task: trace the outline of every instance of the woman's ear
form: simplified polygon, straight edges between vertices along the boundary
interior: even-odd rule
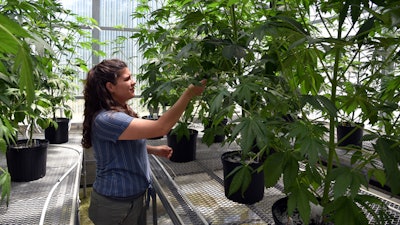
[[[111,82],[107,82],[106,85],[107,90],[111,93],[113,93],[114,87],[115,87]]]

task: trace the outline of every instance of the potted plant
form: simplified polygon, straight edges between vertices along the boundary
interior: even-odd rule
[[[0,17],[1,23],[0,30],[1,42],[5,44],[0,49],[0,85],[4,90],[0,95],[0,106],[3,113],[1,120],[0,135],[1,151],[7,149],[6,155],[11,157],[23,152],[20,148],[22,144],[41,149],[42,155],[38,159],[45,160],[47,156],[46,151],[47,141],[33,135],[34,129],[38,127],[45,128],[50,125],[51,119],[46,116],[51,112],[53,96],[48,94],[44,87],[44,81],[50,78],[52,72],[50,64],[55,62],[53,53],[56,48],[62,53],[63,45],[52,46],[48,43],[61,43],[62,41],[59,36],[53,35],[57,29],[78,29],[77,25],[64,26],[59,19],[61,15],[71,13],[62,8],[61,4],[52,0],[40,1],[42,2],[18,1],[2,1],[0,9]],[[32,179],[37,179],[45,175],[45,163],[36,162],[31,154],[27,163],[18,160],[16,166],[10,165],[12,160],[7,159],[7,166],[13,180],[23,181],[31,179],[25,177],[14,179],[13,171],[18,170],[26,164],[40,164],[41,168]],[[2,169],[1,179],[2,191],[2,197],[9,196],[10,179],[7,170]],[[27,140],[17,140],[19,135],[16,131],[20,130],[23,126],[27,126]],[[15,152],[11,149],[15,147],[19,148]]]
[[[47,92],[51,101],[51,118],[52,120],[48,127],[45,130],[45,137],[49,142],[51,144],[59,144],[63,143],[68,142],[69,137],[70,121],[72,117],[72,109],[67,103],[75,99],[74,95],[76,87],[73,82],[75,77],[77,73],[77,68],[73,68],[67,65],[61,69],[60,74],[50,73],[48,79],[45,79],[43,85]],[[52,71],[54,71],[54,68],[48,68]],[[56,63],[61,63],[58,59]]]
[[[274,148],[275,153],[267,157],[261,169],[265,172],[265,187],[274,186],[283,176],[284,190],[288,197],[288,210],[291,215],[296,208],[306,224],[310,219],[310,203],[321,204],[324,210],[322,218],[330,219],[341,225],[343,220],[365,222],[365,214],[360,211],[359,203],[373,214],[372,204],[382,205],[376,198],[358,193],[363,185],[367,188],[370,177],[375,177],[380,183],[389,185],[394,194],[399,192],[398,182],[392,179],[400,174],[393,161],[398,162],[398,138],[392,134],[398,132],[398,104],[379,88],[379,84],[387,78],[392,95],[398,96],[397,74],[387,76],[381,71],[393,62],[398,62],[398,44],[395,30],[399,27],[395,19],[396,3],[375,1],[304,1],[296,2],[287,0],[266,2],[252,1],[203,1],[190,3],[183,1],[173,1],[153,12],[148,21],[139,32],[133,35],[139,42],[148,61],[143,68],[148,71],[146,80],[156,80],[160,77],[170,77],[168,84],[160,82],[158,86],[171,86],[171,82],[209,77],[208,87],[219,91],[211,95],[204,95],[202,99],[210,103],[209,112],[198,115],[204,118],[213,115],[227,115],[231,122],[226,144],[237,141],[243,149],[242,155],[247,156],[255,141],[259,147],[259,156]],[[336,127],[339,122],[338,112],[341,108],[352,114],[358,108],[369,127],[364,139],[374,142],[375,153],[367,152],[359,148],[349,148],[347,152],[352,158],[348,165],[341,165],[337,151]],[[346,84],[354,83],[347,74],[361,65],[367,71],[356,85],[367,95],[355,95],[352,88],[345,89]],[[249,179],[236,179],[235,187],[241,189],[247,188]],[[136,13],[136,17],[144,17],[149,8],[141,5]],[[374,160],[383,160],[383,168],[375,167]],[[385,217],[374,214],[376,221],[384,221]],[[379,123],[389,131],[374,129]],[[357,51],[363,55],[359,60],[351,59],[357,56]],[[295,121],[283,119],[292,114]],[[392,121],[394,128],[389,129],[387,121]],[[386,154],[391,156],[392,162],[387,162]],[[318,23],[312,23],[314,17],[318,17]],[[350,210],[354,212],[350,217],[346,216]],[[243,170],[248,169],[243,163]],[[320,32],[323,28],[328,32]]]
[[[0,80],[0,85],[4,91],[3,90],[0,101],[1,114],[0,141],[1,152],[6,153],[9,144],[15,141],[17,134],[18,124],[13,117],[15,110],[13,103],[15,102],[19,92],[25,89],[27,90],[27,104],[32,104],[34,97],[34,84],[30,80],[30,75],[29,73],[32,69],[32,59],[29,54],[29,49],[26,42],[20,40],[19,37],[23,37],[27,38],[30,36],[28,32],[23,29],[18,23],[6,16],[8,14],[2,11],[1,10],[0,19],[2,25],[0,28],[2,43],[9,43],[2,48],[1,47],[0,69],[2,76]],[[6,199],[6,204],[8,205],[11,187],[11,177],[7,169],[1,168],[1,180],[0,184],[2,188],[1,200]],[[7,68],[19,68],[18,74],[11,74]],[[12,60],[15,58],[19,58],[19,60]]]
[[[169,57],[174,57],[172,51],[170,56],[166,51],[165,56],[166,60],[165,63],[161,63],[157,54],[156,47],[150,45],[151,40],[153,40],[153,45],[157,45],[152,36],[157,34],[148,33],[146,29],[141,30],[143,31],[133,35],[133,37],[137,38],[142,47],[148,46],[148,49],[142,49],[145,51],[144,56],[149,60],[141,66],[142,73],[137,74],[138,81],[145,81],[146,85],[142,86],[142,102],[150,108],[155,109],[171,105],[176,102],[180,95],[190,83],[201,81],[199,79],[192,79],[192,77],[182,75],[180,70],[173,65],[178,62],[173,60]],[[194,119],[194,113],[200,109],[191,101],[188,106],[177,125],[167,134],[167,139],[168,145],[174,149],[173,155],[171,157],[171,161],[178,162],[186,162],[195,160],[197,140],[198,130],[190,128],[191,123]]]
[[[9,119],[14,121],[19,126],[24,124],[27,126],[26,139],[18,140],[8,144],[7,155],[7,166],[13,181],[28,181],[38,179],[42,177],[46,174],[46,169],[47,149],[48,141],[43,139],[33,137],[34,129],[38,127],[45,128],[49,125],[50,119],[43,117],[48,114],[51,105],[50,101],[53,97],[41,90],[44,82],[51,72],[44,62],[49,62],[48,58],[52,56],[52,46],[48,46],[46,40],[53,40],[57,39],[44,29],[37,31],[38,21],[48,25],[59,22],[57,19],[50,20],[46,17],[48,14],[55,15],[63,12],[60,4],[56,4],[50,1],[39,3],[30,3],[30,7],[24,7],[25,1],[18,4],[4,4],[2,8],[2,14],[7,16],[15,21],[14,24],[21,28],[22,32],[16,33],[14,37],[16,42],[23,45],[25,58],[19,58],[19,52],[15,55],[9,54],[1,60],[7,60],[10,65],[20,60],[28,66],[23,67],[15,67],[8,71],[8,76],[13,78],[14,84],[20,83],[19,90],[15,92],[17,95],[12,103],[13,107],[12,113]],[[25,20],[14,19],[21,15]],[[18,86],[11,85],[10,88],[18,88]],[[23,73],[25,77],[18,77]],[[11,27],[11,32],[15,29]],[[47,29],[51,29],[50,25]],[[18,134],[14,137],[18,138]]]
[[[39,137],[34,137],[34,133],[39,127],[43,129],[49,125],[50,121],[42,115],[47,115],[51,106],[48,96],[41,90],[34,90],[34,96],[32,104],[27,104],[27,92],[24,90],[18,90],[16,85],[10,85],[8,90],[15,90],[14,92],[17,96],[13,99],[12,106],[9,108],[12,113],[8,119],[13,121],[14,125],[18,127],[18,131],[22,133],[25,137],[19,140],[20,134],[15,132],[12,140],[8,143],[6,155],[7,161],[7,167],[11,176],[11,180],[20,182],[36,180],[45,176],[46,172],[47,151],[48,141]],[[41,83],[39,74],[39,70],[32,69],[31,74],[33,83],[40,87]],[[39,68],[40,64],[34,67]],[[26,129],[25,133],[21,130]],[[16,73],[14,70],[12,73]]]
[[[392,179],[400,174],[397,166],[399,162],[399,139],[393,135],[393,131],[387,132],[375,127],[384,119],[378,115],[385,114],[392,122],[392,130],[399,130],[395,119],[400,109],[387,95],[383,99],[381,84],[388,80],[392,88],[400,88],[393,80],[398,80],[394,69],[387,74],[382,72],[393,63],[398,63],[398,55],[399,47],[396,41],[398,23],[390,19],[396,3],[369,1],[357,2],[345,1],[338,4],[334,1],[315,1],[292,5],[290,1],[283,1],[285,7],[276,7],[280,15],[264,26],[280,24],[279,35],[273,38],[287,41],[288,51],[279,53],[279,60],[282,65],[281,74],[290,78],[292,84],[301,91],[301,104],[302,119],[292,124],[288,130],[288,135],[294,143],[292,147],[284,149],[277,149],[277,153],[266,159],[264,169],[277,176],[266,177],[266,187],[272,186],[283,176],[284,190],[288,197],[287,204],[288,215],[293,215],[294,211],[298,211],[303,222],[307,224],[310,220],[311,203],[322,206],[322,222],[340,224],[369,224],[367,216],[369,212],[375,223],[383,223],[388,220],[384,204],[377,198],[360,192],[361,188],[368,188],[371,178],[378,180],[381,185],[388,185],[393,194],[400,193],[399,182]],[[372,142],[373,154],[358,147],[349,147],[345,153],[350,160],[344,164],[337,150],[336,127],[340,121],[339,112],[344,104],[348,114],[358,112],[368,124],[368,130],[364,138]],[[354,60],[347,60],[356,56],[359,51],[363,54],[362,60],[357,62],[367,71],[357,85],[358,92],[351,88],[346,90],[350,81],[345,73],[359,67],[353,65]],[[320,22],[312,24],[310,18],[316,16]],[[375,160],[382,161],[383,167],[376,166]],[[374,205],[381,207],[378,212],[372,209]],[[378,54],[385,51],[389,53],[384,55]]]
[[[196,158],[197,143],[198,131],[195,129],[190,128],[190,124],[183,122],[179,122],[167,135],[167,144],[173,149],[173,153],[170,160],[174,162],[187,162],[195,160]]]
[[[34,90],[34,95],[31,103],[28,105],[28,90],[19,90],[17,80],[11,77],[18,75],[19,69],[5,71],[5,77],[10,78],[5,84],[5,92],[2,104],[2,108],[7,111],[3,116],[2,121],[8,126],[4,126],[2,132],[6,132],[2,136],[7,148],[6,154],[8,171],[13,181],[29,181],[44,177],[46,168],[47,146],[48,141],[34,138],[33,135],[34,128],[39,125],[44,127],[48,125],[49,121],[40,116],[46,114],[49,105],[48,99],[44,98],[43,92],[39,90]],[[26,129],[26,139],[18,140],[19,135],[18,131],[21,131],[25,124]],[[9,57],[3,57],[3,65],[12,65],[13,56]],[[29,65],[32,69],[30,75],[34,78],[30,81],[34,82],[38,71],[33,70],[33,65]],[[35,150],[30,151],[31,147]],[[39,85],[40,81],[35,83]],[[30,51],[26,49],[27,53]]]
[[[7,167],[11,176],[11,180],[21,182],[36,180],[45,176],[46,170],[48,140],[38,137],[33,136],[37,129],[42,129],[48,126],[51,120],[43,117],[45,115],[49,112],[51,105],[43,92],[39,90],[35,90],[35,97],[33,103],[30,105],[26,105],[26,92],[19,93],[20,98],[16,99],[19,101],[14,102],[15,108],[13,115],[15,123],[19,124],[20,132],[24,127],[26,130],[24,138],[19,139],[20,134],[15,136],[15,140],[8,144],[7,153],[6,151]],[[37,77],[34,73],[33,77]],[[36,82],[36,84],[40,84],[40,82]]]
[[[203,121],[202,123],[204,124],[205,128],[204,132],[205,134],[202,138],[202,142],[207,144],[209,145],[213,143],[220,143],[224,141],[225,139],[225,130],[227,126],[228,120],[227,118],[223,117],[221,121],[212,117],[209,117],[208,120]],[[209,129],[213,130],[209,132],[208,131]],[[212,134],[214,135],[209,135]]]
[[[275,46],[278,42],[266,45],[257,37],[258,29],[261,23],[258,19],[268,15],[269,11],[255,10],[258,3],[254,1],[248,1],[244,3],[223,1],[217,3],[210,1],[201,1],[190,4],[184,1],[172,1],[152,12],[138,32],[132,35],[138,42],[147,61],[142,67],[143,73],[139,74],[139,78],[149,82],[144,94],[151,93],[153,99],[162,94],[162,90],[170,91],[180,87],[185,87],[182,81],[195,83],[204,78],[208,79],[206,91],[196,105],[197,113],[190,115],[194,120],[204,122],[205,127],[211,123],[211,128],[203,130],[206,144],[212,144],[215,136],[222,133],[220,129],[211,129],[227,118],[231,122],[223,129],[226,136],[225,144],[238,143],[242,149],[239,153],[239,157],[234,157],[239,165],[234,171],[238,175],[229,175],[235,182],[226,193],[228,197],[239,191],[239,196],[245,192],[251,180],[246,177],[250,174],[258,174],[262,168],[262,161],[272,148],[275,137],[274,132],[279,133],[285,126],[284,115],[293,113],[295,108],[294,101],[290,96],[289,82],[282,77],[276,76],[277,62],[274,57]],[[149,7],[144,3],[138,7],[135,16],[139,18],[147,16]],[[250,166],[254,161],[258,162],[256,169]],[[255,145],[259,148],[255,154],[252,150]],[[270,4],[259,3],[263,8]],[[172,16],[177,20],[168,20]],[[250,201],[253,203],[261,199]]]
[[[369,66],[362,62],[367,59],[361,58],[363,52],[360,46],[352,53],[356,53],[356,57],[343,57],[337,73],[340,74],[339,78],[341,86],[343,86],[342,90],[338,91],[336,105],[338,114],[337,137],[337,145],[341,147],[345,147],[350,145],[350,147],[358,147],[362,148],[362,140],[364,132],[364,123],[371,120],[371,124],[375,123],[378,112],[371,104],[373,101],[370,96],[371,90],[373,93],[373,89],[367,85],[361,85],[369,72],[370,66]],[[369,111],[368,115],[361,112]]]
[[[264,171],[258,169],[262,167],[263,161],[256,156],[256,154],[252,157],[248,156],[244,158],[241,151],[229,151],[222,154],[221,159],[223,167],[224,184],[224,188],[225,196],[229,199],[235,202],[245,204],[253,204],[262,200],[264,196]]]

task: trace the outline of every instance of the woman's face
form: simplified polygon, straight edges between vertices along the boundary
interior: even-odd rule
[[[135,89],[134,87],[136,83],[131,77],[131,73],[129,69],[130,68],[125,68],[122,72],[120,76],[119,75],[117,79],[115,85],[110,82],[107,83],[107,88],[111,94],[114,99],[118,102],[123,105],[130,99],[134,97],[135,95],[134,93]]]

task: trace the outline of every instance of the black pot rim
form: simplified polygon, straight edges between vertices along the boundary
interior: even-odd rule
[[[220,160],[226,161],[227,158],[233,155],[238,156],[240,156],[241,159],[241,150],[231,150],[233,151],[228,151],[223,153],[220,158],[222,159]],[[261,161],[253,161],[249,163],[253,165],[258,165],[263,163],[262,159]],[[241,164],[246,163],[241,160],[237,162],[233,162],[235,163],[239,163]]]
[[[221,159],[224,160],[228,157],[232,155],[240,155],[240,152],[242,151],[238,150],[234,150],[225,152],[221,155]]]
[[[195,129],[191,128],[188,128],[189,132],[189,134],[198,134],[199,131]],[[177,136],[177,134],[171,134],[172,130],[172,128],[167,134],[167,136]]]
[[[20,139],[16,141],[14,145],[14,143],[9,144],[8,148],[19,149],[24,149],[24,147],[19,147],[17,147],[19,143],[20,144],[28,142],[28,139]],[[49,144],[49,140],[45,139],[31,139],[34,141],[38,141],[39,143],[39,145],[35,145],[30,147],[28,146],[25,147],[26,148],[32,148],[39,147],[44,145],[48,145]]]
[[[343,122],[339,122],[337,126],[340,127],[364,127],[364,123],[358,122],[353,122],[341,121]]]
[[[63,117],[59,117],[52,119],[57,122],[68,122],[71,120],[69,118]]]

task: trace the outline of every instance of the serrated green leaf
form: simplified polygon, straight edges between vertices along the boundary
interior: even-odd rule
[[[303,35],[309,35],[309,34],[306,29],[304,29],[302,24],[290,17],[282,16],[277,16],[277,18],[281,19],[281,20],[286,22],[291,25],[292,29]]]
[[[284,185],[285,187],[289,187],[291,186],[294,181],[295,183],[298,176],[299,168],[298,160],[297,162],[296,158],[291,154],[286,154],[285,159],[285,163],[283,167],[283,179]]]
[[[29,52],[27,47],[21,47],[18,52],[16,56],[14,70],[19,72],[20,77],[19,78],[19,87],[21,91],[25,91],[26,92],[27,104],[28,107],[32,104],[35,96],[35,94],[34,90],[35,90],[32,71],[34,70],[33,67],[31,59],[29,55]]]
[[[373,27],[375,20],[375,19],[376,18],[372,17],[368,19],[362,24],[355,37],[357,39],[361,42],[368,34]],[[358,14],[359,17],[360,14]],[[359,13],[361,12],[357,12]]]
[[[360,173],[357,171],[352,171],[351,176],[352,174],[352,182],[350,186],[350,196],[353,197],[357,195],[358,194],[361,187],[361,185],[367,187],[368,185],[369,180],[366,179],[364,175],[365,174]]]
[[[361,152],[362,151],[355,151],[352,155],[351,157],[351,161],[350,161],[353,166],[358,160],[362,159],[363,155]]]
[[[202,21],[204,17],[203,13],[199,11],[195,11],[190,13],[185,16],[182,22],[183,26],[183,28],[185,28],[191,25],[196,24]]]
[[[353,24],[357,22],[361,14],[361,5],[355,5],[353,1],[353,4],[351,6],[351,16],[352,22]]]
[[[1,196],[1,203],[4,199],[6,202],[7,207],[9,203],[9,201],[11,190],[11,176],[8,172],[7,170],[3,170],[0,166],[0,173],[1,171],[0,178]]]
[[[5,154],[7,149],[7,145],[6,141],[2,138],[0,138],[0,151],[4,153]]]
[[[371,170],[371,176],[375,177],[376,180],[380,183],[382,187],[386,184],[386,179],[385,172],[383,170],[379,169],[375,169]]]
[[[264,175],[265,187],[270,188],[268,187],[273,187],[278,181],[283,171],[284,153],[280,152],[278,152],[268,156],[263,165],[264,171],[265,171]]]
[[[334,201],[334,213],[332,214],[335,224],[347,224],[351,225],[368,224],[368,221],[365,216],[357,205],[352,199],[343,196]]]
[[[337,109],[334,103],[332,103],[329,99],[324,96],[317,96],[317,100],[323,105],[329,114],[331,116],[332,116],[336,117],[337,113]]]
[[[306,224],[308,224],[310,220],[311,209],[309,197],[309,194],[306,187],[300,185],[295,188],[291,189],[292,193],[289,195],[288,200],[288,211],[289,215],[292,215],[295,209],[296,210],[297,209],[303,222]]]
[[[348,13],[348,10],[350,6],[347,1],[342,5],[342,6],[339,13],[339,24],[338,29],[342,29],[343,25]]]
[[[334,198],[336,199],[344,195],[345,195],[346,192],[352,181],[352,176],[351,178],[350,170],[348,169],[343,168],[343,170],[339,170],[342,172],[335,178],[334,191]]]
[[[382,162],[385,169],[387,180],[388,185],[390,186],[391,190],[394,194],[400,194],[400,179],[398,179],[400,176],[400,171],[398,165],[400,161],[400,149],[399,151],[400,146],[394,146],[395,142],[388,139],[383,138],[379,138],[374,145],[374,148],[378,154]]]
[[[243,166],[233,175],[232,182],[229,188],[228,196],[229,196],[235,193],[240,190],[242,195],[244,194],[245,190],[247,190],[248,186],[250,185],[251,179],[251,171],[248,166]]]
[[[29,37],[29,34],[16,23],[7,17],[2,14],[0,14],[0,43],[2,43],[0,47],[1,52],[16,54],[21,47],[22,45],[19,40],[15,35],[18,35],[24,37]]]
[[[226,97],[229,96],[230,93],[225,89],[222,89],[221,91],[216,94],[211,102],[212,102],[211,106],[210,107],[210,114],[214,114],[219,111],[220,108]]]
[[[301,143],[300,150],[303,155],[307,155],[308,158],[311,165],[315,165],[318,161],[320,158],[320,152],[323,152],[324,148],[325,147],[321,144],[320,139],[315,138],[311,137],[312,138],[303,139],[303,141]]]

